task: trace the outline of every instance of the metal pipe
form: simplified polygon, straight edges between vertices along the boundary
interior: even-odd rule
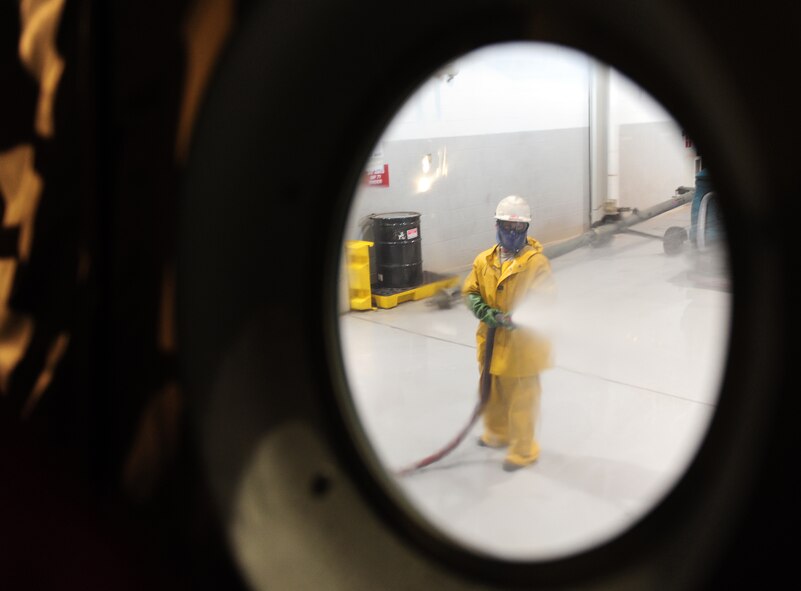
[[[630,227],[690,202],[693,198],[693,187],[679,187],[672,198],[643,210],[633,209],[630,215],[620,220],[596,227],[578,236],[562,241],[549,244],[544,246],[544,254],[550,259],[558,257],[584,246],[595,244],[616,233],[624,231]]]

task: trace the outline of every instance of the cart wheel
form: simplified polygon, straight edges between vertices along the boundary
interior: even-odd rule
[[[683,250],[684,244],[688,238],[688,233],[683,227],[671,226],[665,232],[663,239],[663,247],[665,253],[672,256],[678,254]]]

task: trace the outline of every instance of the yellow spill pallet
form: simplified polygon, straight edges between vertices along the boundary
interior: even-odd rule
[[[455,286],[459,280],[459,276],[453,276],[449,277],[445,277],[436,281],[424,284],[411,289],[388,295],[380,295],[373,292],[372,297],[373,304],[379,308],[392,308],[403,302],[420,300],[432,296],[442,289],[446,289]]]
[[[392,308],[405,301],[415,301],[433,296],[440,290],[455,286],[459,281],[459,276],[446,276],[423,271],[425,284],[402,291],[387,290],[383,293],[377,293],[371,290],[370,277],[369,248],[373,246],[373,241],[350,240],[345,242],[346,269],[347,267],[350,306],[351,310],[369,310],[379,308]]]

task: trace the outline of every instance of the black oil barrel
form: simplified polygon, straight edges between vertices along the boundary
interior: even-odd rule
[[[390,212],[371,215],[377,272],[378,288],[398,288],[415,287],[423,284],[423,274],[420,227],[420,212]]]

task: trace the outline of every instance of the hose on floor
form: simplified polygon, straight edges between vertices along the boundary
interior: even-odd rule
[[[418,461],[403,469],[396,472],[396,476],[406,476],[422,468],[430,465],[440,460],[454,450],[465,438],[483,412],[490,395],[491,380],[490,369],[495,337],[496,327],[489,327],[487,333],[482,372],[479,381],[479,399],[467,424],[447,445],[438,451]]]

